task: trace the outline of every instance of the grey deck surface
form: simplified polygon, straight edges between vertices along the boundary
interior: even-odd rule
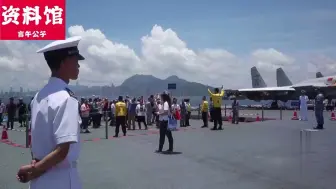
[[[222,131],[211,131],[207,129],[198,129],[202,124],[197,120],[191,120],[192,127],[198,128],[185,131],[178,131],[173,133],[175,145],[174,151],[183,153],[174,155],[153,154],[158,145],[158,134],[130,136],[122,138],[83,143],[79,167],[84,189],[188,189],[299,189],[334,189],[336,183],[335,179],[336,171],[336,154],[335,150],[336,138],[336,122],[328,121],[330,113],[326,113],[326,130],[311,133],[311,149],[300,151],[300,130],[304,128],[311,128],[315,124],[312,115],[309,122],[289,121],[291,114],[283,120],[248,123],[242,123],[238,125],[232,125],[227,122],[223,124],[227,127]],[[30,154],[28,149],[13,147],[6,144],[0,143],[0,189],[13,189],[28,188],[28,185],[18,183],[15,179],[15,173],[20,166],[30,161]],[[24,145],[24,132],[9,131],[10,139]],[[83,139],[104,137],[104,128],[93,130],[92,134],[82,134]],[[129,131],[133,135],[149,131]],[[110,137],[113,133],[113,127],[109,127]],[[168,144],[166,139],[165,149]]]

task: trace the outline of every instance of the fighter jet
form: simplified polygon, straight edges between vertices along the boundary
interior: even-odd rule
[[[316,74],[316,78],[319,78],[324,77],[321,72],[317,72]]]
[[[278,68],[276,71],[276,76],[277,86],[280,87],[287,86],[291,86],[292,84],[292,83],[286,74],[283,70],[282,68]]]
[[[238,92],[239,94],[248,98],[248,99],[257,101],[264,100],[278,100],[285,101],[297,99],[301,93],[301,90],[305,90],[310,99],[316,97],[316,89],[318,88],[324,92],[327,97],[334,96],[336,97],[336,76],[320,77],[323,74],[319,73],[320,72],[316,73],[316,79],[309,79],[298,83],[293,85],[292,83],[280,67],[277,71],[277,83],[278,87],[269,87],[255,88],[239,89]]]
[[[252,84],[252,88],[263,88],[267,87],[267,85],[256,67],[255,66],[250,69],[250,71]],[[225,89],[225,97],[224,95],[223,99],[228,99],[233,95],[234,95],[239,99],[245,99],[247,98],[238,94],[238,90],[236,89]]]
[[[260,88],[267,87],[267,86],[261,75],[255,66],[251,68],[251,74],[252,88]]]
[[[280,87],[286,86],[290,86],[294,85],[292,83],[282,68],[278,68],[276,71],[276,76],[277,86]],[[316,78],[319,78],[324,77],[321,72],[317,72],[316,74]]]

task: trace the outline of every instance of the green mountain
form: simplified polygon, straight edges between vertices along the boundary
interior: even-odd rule
[[[124,81],[121,85],[115,88],[118,94],[124,95],[128,94],[133,96],[148,95],[153,94],[160,93],[167,89],[169,83],[176,83],[176,90],[170,91],[176,96],[199,96],[208,95],[207,91],[208,87],[200,83],[192,82],[187,81],[178,77],[174,75],[167,78],[163,80],[155,77],[151,75],[137,75],[132,76]],[[211,91],[214,88],[210,87]]]

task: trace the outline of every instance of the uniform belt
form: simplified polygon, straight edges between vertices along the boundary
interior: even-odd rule
[[[53,167],[52,169],[70,169],[77,168],[77,161],[72,161],[70,162],[62,162]],[[34,158],[35,161],[38,162],[41,160],[37,160],[39,159]]]

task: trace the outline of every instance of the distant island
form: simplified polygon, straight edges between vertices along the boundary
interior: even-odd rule
[[[208,95],[207,89],[208,89],[208,86],[196,82],[192,82],[182,79],[175,75],[169,77],[165,79],[160,79],[155,77],[151,75],[141,75],[137,74],[132,76],[127,79],[119,86],[113,86],[115,85],[98,87],[99,86],[89,87],[85,86],[71,85],[70,87],[74,92],[76,94],[83,96],[89,96],[94,95],[106,97],[113,96],[123,95],[138,96],[147,96],[153,94],[160,93],[167,89],[169,83],[176,83],[176,90],[173,90],[172,92],[174,96],[201,96]],[[209,87],[212,91],[214,87]]]

